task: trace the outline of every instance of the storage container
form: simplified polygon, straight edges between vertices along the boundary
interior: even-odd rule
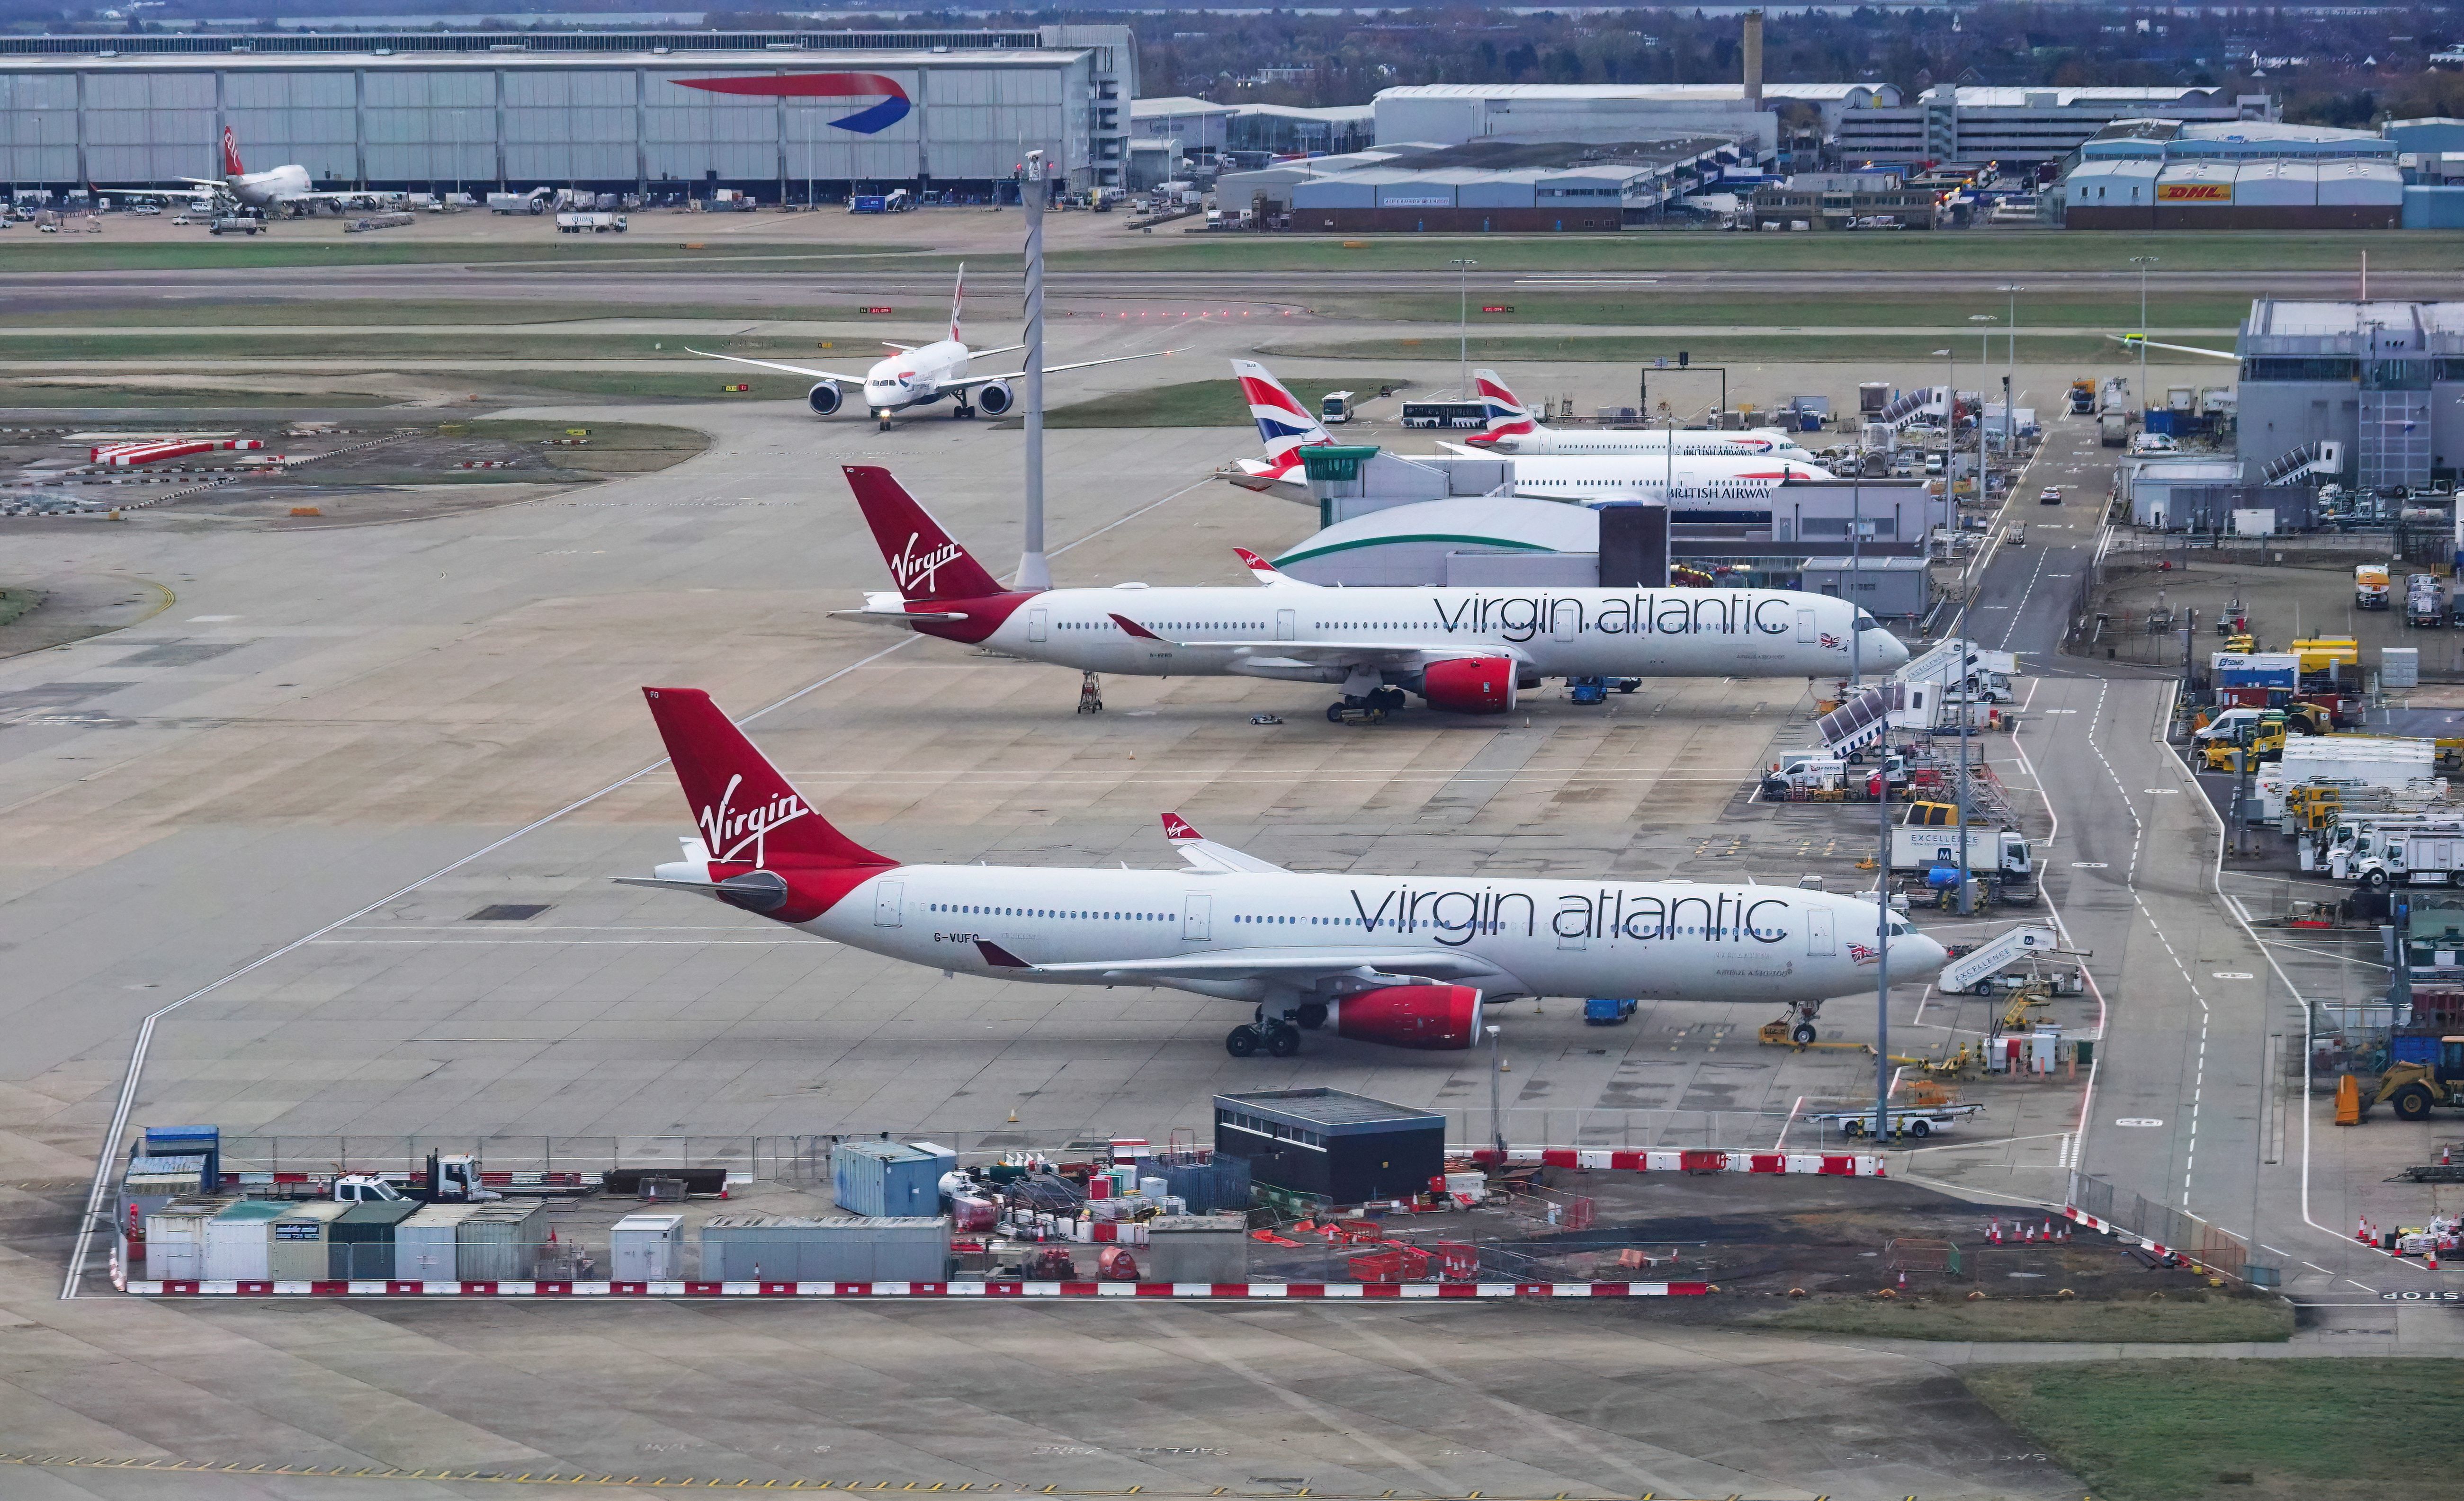
[[[219,1129],[213,1126],[192,1125],[146,1128],[136,1155],[142,1159],[198,1155],[205,1159],[201,1166],[199,1191],[212,1193],[220,1189]]]
[[[1142,1263],[1142,1280],[1154,1282],[1239,1283],[1248,1279],[1247,1218],[1244,1214],[1162,1216],[1147,1222],[1148,1241]]]
[[[457,1203],[426,1203],[395,1226],[395,1259],[393,1278],[402,1281],[449,1281],[457,1279],[456,1225],[480,1206]]]
[[[277,1281],[312,1281],[327,1278],[330,1269],[329,1234],[331,1224],[354,1205],[327,1201],[295,1204],[270,1223],[268,1275]]]
[[[413,1200],[353,1203],[330,1225],[327,1234],[328,1267],[326,1277],[336,1280],[386,1280],[395,1276],[395,1236],[398,1225],[424,1206]]]
[[[495,1202],[477,1205],[455,1225],[456,1277],[463,1280],[497,1281],[529,1279],[534,1276],[539,1243],[545,1241],[548,1229],[539,1203]]]
[[[2419,648],[2384,648],[2381,651],[2381,688],[2386,689],[2417,687],[2419,683]]]
[[[272,1201],[239,1200],[230,1203],[206,1226],[204,1276],[208,1280],[268,1281],[269,1225],[290,1206]]]
[[[911,1144],[883,1141],[840,1142],[833,1150],[835,1203],[859,1217],[894,1217],[934,1216],[939,1212],[939,1179],[956,1165],[956,1152],[929,1143]]]
[[[1166,1162],[1162,1169],[1170,1194],[1185,1201],[1190,1213],[1201,1215],[1228,1211],[1245,1211],[1251,1203],[1251,1181],[1248,1159],[1228,1153],[1215,1153],[1206,1160],[1177,1159]]]
[[[876,1217],[825,1220],[765,1216],[721,1216],[707,1222],[701,1231],[700,1275],[707,1280],[789,1282],[947,1281],[949,1262],[949,1228],[941,1218]]]
[[[143,1216],[143,1224],[145,1240],[144,1276],[159,1280],[202,1280],[205,1276],[206,1227],[231,1201],[193,1199],[174,1202]]]
[[[634,1282],[681,1280],[683,1273],[683,1249],[682,1216],[674,1214],[632,1214],[615,1223],[608,1234],[610,1275],[613,1280]]]
[[[210,1193],[219,1185],[206,1182],[204,1167],[209,1159],[203,1154],[173,1156],[143,1156],[133,1159],[122,1181],[122,1187],[131,1195]]]

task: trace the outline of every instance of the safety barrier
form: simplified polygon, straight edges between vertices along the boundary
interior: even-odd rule
[[[131,1280],[123,1290],[132,1295],[170,1297],[208,1296],[426,1297],[895,1298],[979,1297],[996,1298],[1352,1299],[1505,1299],[1528,1297],[1640,1297],[1705,1295],[1716,1290],[1703,1282],[1137,1283],[1132,1282],[820,1282],[275,1281]]]
[[[1882,1159],[1874,1155],[1779,1153],[1706,1150],[1635,1151],[1573,1148],[1507,1148],[1502,1155],[1494,1148],[1473,1149],[1468,1156],[1478,1166],[1540,1165],[1569,1168],[1644,1172],[1793,1174],[1817,1176],[1886,1177]]]

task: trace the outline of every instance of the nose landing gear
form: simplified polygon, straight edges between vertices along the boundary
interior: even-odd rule
[[[889,410],[881,408],[874,408],[872,414],[878,422],[878,430],[882,432],[888,432],[891,430],[891,423]]]

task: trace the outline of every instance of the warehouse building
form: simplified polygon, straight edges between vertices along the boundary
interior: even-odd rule
[[[2241,363],[2238,389],[2237,455],[2247,477],[2281,472],[2277,462],[2327,441],[2339,442],[2351,459],[2351,481],[2364,490],[2417,489],[2453,476],[2464,453],[2464,302],[2349,301],[2321,302],[2259,299],[2242,325],[2235,348]]]
[[[1588,146],[1578,143],[1485,142],[1442,148],[1416,146],[1375,149],[1341,157],[1282,163],[1259,170],[1226,174],[1218,183],[1219,203],[1246,208],[1262,195],[1273,209],[1288,208],[1294,229],[1319,232],[1609,232],[1660,219],[1671,201],[1752,163],[1742,146],[1727,138],[1698,137]]]
[[[2084,160],[2059,185],[2061,221],[2066,228],[2109,230],[2395,229],[2403,226],[2407,192],[2398,165],[2391,160],[2231,159],[2167,162],[2146,158]]]
[[[2135,159],[2172,163],[2277,159],[2317,161],[2350,160],[2397,161],[2401,146],[2377,132],[2271,121],[2189,121],[2173,119],[2149,118],[2118,121],[2102,128],[2079,148],[2081,161]]]
[[[1382,89],[1375,98],[1375,141],[1419,141],[1454,144],[1486,140],[1598,143],[1691,134],[1729,136],[1767,154],[1779,146],[1776,105],[1800,102],[1821,110],[1827,125],[1877,101],[1898,102],[1898,91],[1884,84],[1436,84]]]
[[[1908,184],[1896,172],[1793,174],[1783,182],[1755,188],[1749,199],[1751,225],[1803,223],[1817,229],[1881,228],[1931,229],[1938,225],[1938,197],[1932,189]]]
[[[1833,127],[1839,158],[1846,163],[1925,162],[1998,163],[2006,168],[2062,161],[2114,121],[2158,116],[2186,122],[2274,121],[2277,106],[2270,96],[2229,96],[2219,87],[2035,88],[1943,85],[1927,89],[1913,105],[1877,99],[1841,110]]]
[[[1040,148],[1071,188],[1121,185],[1137,80],[1135,41],[1123,26],[1048,26],[1006,31],[258,33],[0,36],[0,172],[17,186],[158,185],[220,173],[220,134],[232,129],[251,168],[297,163],[322,187],[394,189],[548,186],[698,197],[725,186],[768,201],[826,200],[891,187],[993,194],[1019,174],[1026,149]]]

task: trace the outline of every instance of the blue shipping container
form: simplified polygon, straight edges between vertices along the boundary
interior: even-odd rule
[[[939,1180],[956,1166],[956,1153],[929,1143],[911,1144],[886,1141],[841,1142],[833,1151],[833,1173],[836,1203],[854,1214],[868,1218],[934,1217],[940,1213]]]
[[[2245,668],[2225,669],[2218,673],[2216,686],[2228,688],[2252,687],[2289,690],[2298,688],[2295,668]]]
[[[206,1159],[201,1166],[201,1189],[207,1192],[217,1192],[220,1185],[219,1127],[207,1125],[144,1128],[140,1146],[133,1151],[132,1156],[151,1158],[197,1155]]]

